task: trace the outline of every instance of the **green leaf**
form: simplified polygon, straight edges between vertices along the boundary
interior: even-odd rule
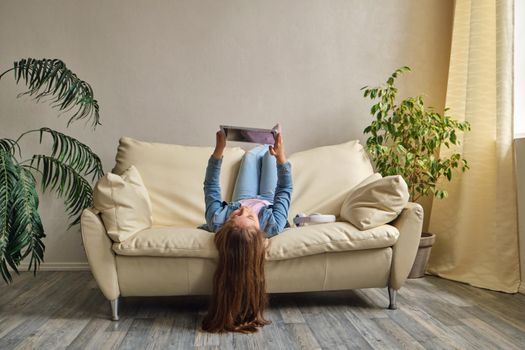
[[[92,121],[93,128],[101,124],[99,120],[99,106],[93,95],[93,91],[90,85],[86,82],[81,80],[70,70],[66,66],[63,62],[57,59],[41,59],[37,60],[30,58],[14,62],[15,80],[18,84],[22,79],[29,89],[18,96],[27,95],[33,96],[38,101],[46,97],[53,97],[52,102],[52,106],[57,108],[61,111],[67,111],[72,108],[77,108],[68,121],[68,126],[73,121],[86,118]]]
[[[455,131],[452,131],[450,134],[450,139],[451,143],[456,144],[456,140],[457,140],[456,136]]]
[[[445,173],[446,176],[449,182],[451,180],[452,176],[451,168],[448,168]]]
[[[44,127],[40,129],[40,143],[42,143],[42,136],[45,132],[51,135],[53,141],[52,152],[51,156],[68,165],[73,168],[77,172],[86,175],[93,174],[92,180],[98,179],[104,175],[102,164],[99,157],[92,151],[90,147],[71,137],[55,130]]]
[[[74,168],[66,164],[55,158],[44,155],[34,155],[31,160],[31,165],[41,171],[42,180],[41,181],[43,191],[52,190],[56,192],[58,196],[65,199],[66,210],[71,220],[73,220],[68,227],[69,228],[80,223],[80,216],[83,209],[93,206],[93,195],[91,186]]]
[[[18,178],[18,174],[11,154],[3,150],[0,150],[0,273],[6,283],[13,281],[7,265],[12,266],[12,259],[8,252],[8,247],[10,239],[12,222],[11,216],[12,198]]]
[[[45,236],[43,227],[40,216],[38,212],[39,201],[34,177],[30,171],[22,166],[17,166],[18,180],[12,195],[12,206],[11,211],[12,223],[9,243],[8,246],[8,253],[13,259],[11,266],[15,268],[26,256],[30,255],[30,262],[28,270],[33,269],[35,274],[40,264],[43,260],[43,256],[45,248],[42,240]]]
[[[9,153],[13,156],[15,155],[17,148],[20,155],[21,154],[21,150],[19,144],[14,140],[6,138],[2,139],[0,139],[0,150],[2,150]]]

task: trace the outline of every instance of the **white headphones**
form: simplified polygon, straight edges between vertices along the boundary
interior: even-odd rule
[[[299,213],[294,217],[293,221],[295,225],[299,227],[304,226],[310,224],[317,224],[334,222],[337,220],[336,219],[335,215],[325,215],[317,213],[314,213],[310,215],[307,215],[303,213]]]

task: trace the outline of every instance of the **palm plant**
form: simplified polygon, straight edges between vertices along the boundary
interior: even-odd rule
[[[68,229],[80,222],[80,215],[83,209],[92,206],[92,187],[86,177],[91,175],[91,182],[99,178],[104,174],[100,159],[88,146],[73,138],[50,128],[43,127],[25,132],[16,139],[4,138],[0,134],[0,273],[7,284],[13,280],[8,266],[18,274],[18,267],[23,259],[30,255],[29,269],[36,273],[44,257],[45,246],[43,242],[45,235],[41,219],[38,212],[39,200],[36,188],[36,175],[40,180],[42,192],[55,191],[59,197],[64,199],[67,213],[71,222]],[[91,122],[94,130],[99,124],[99,107],[90,85],[81,80],[58,59],[34,59],[30,58],[14,62],[13,67],[0,74],[0,80],[12,71],[16,84],[24,83],[28,89],[17,96],[30,95],[38,102],[44,99],[61,112],[72,113],[67,123],[68,127],[73,121],[84,119]],[[38,134],[40,144],[45,134],[52,138],[51,154],[35,154],[29,159],[21,160],[22,155],[19,142],[22,137]]]

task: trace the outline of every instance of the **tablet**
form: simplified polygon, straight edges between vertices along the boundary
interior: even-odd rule
[[[224,132],[226,136],[226,140],[229,141],[246,142],[262,144],[274,144],[278,133],[277,129],[266,129],[245,127],[229,126],[221,125],[220,127]]]

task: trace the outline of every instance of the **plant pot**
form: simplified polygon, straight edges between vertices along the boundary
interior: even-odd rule
[[[431,233],[422,232],[417,254],[412,268],[409,274],[408,278],[411,279],[424,277],[427,263],[430,256],[431,248],[435,241],[435,235]]]

